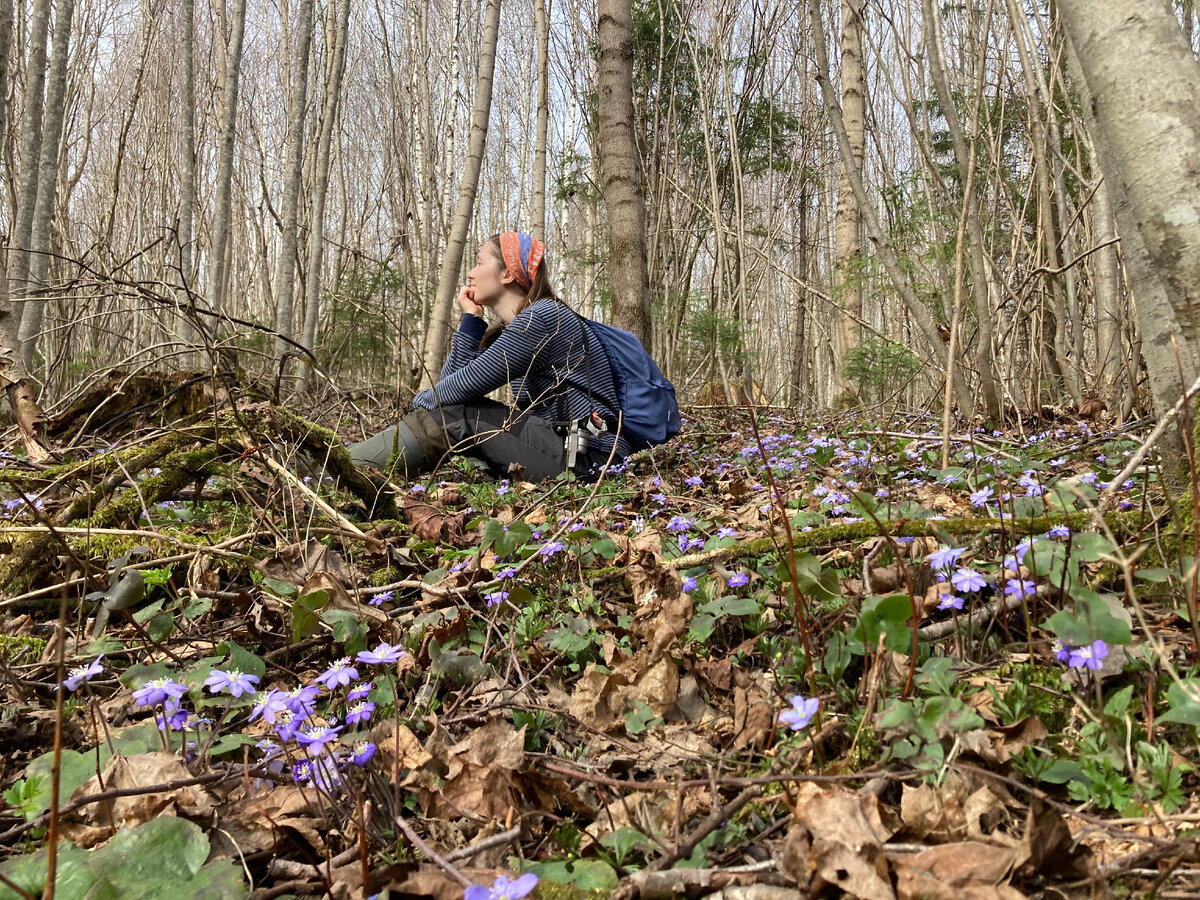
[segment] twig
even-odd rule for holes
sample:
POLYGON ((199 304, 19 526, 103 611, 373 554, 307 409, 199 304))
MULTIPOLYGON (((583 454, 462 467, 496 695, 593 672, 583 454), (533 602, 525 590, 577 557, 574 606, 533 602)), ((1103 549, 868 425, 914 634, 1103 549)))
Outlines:
POLYGON ((339 867, 349 864, 359 855, 360 849, 357 843, 340 854, 320 864, 311 864, 285 859, 275 859, 270 863, 269 871, 272 876, 306 880, 323 877, 323 871, 326 867, 330 869, 339 867))
MULTIPOLYGON (((937 640, 954 634, 963 628, 969 633, 994 619, 1003 612, 1013 611, 1022 605, 1022 596, 1018 594, 1012 594, 991 601, 986 607, 974 611, 965 617, 938 622, 919 628, 919 635, 926 640, 937 640)), ((1049 585, 1043 584, 1037 586, 1035 594, 1026 594, 1026 599, 1035 595, 1044 600, 1049 594, 1049 585)))
POLYGON ((447 854, 445 858, 447 862, 451 862, 470 858, 485 850, 504 845, 519 838, 522 830, 521 826, 517 826, 502 832, 495 834, 464 847, 455 850, 447 854))
MULTIPOLYGON (((74 800, 60 808, 58 812, 60 817, 92 804, 116 798, 166 792, 189 786, 214 784, 224 780, 239 778, 249 774, 261 775, 256 765, 252 767, 242 767, 237 771, 222 772, 139 787, 110 789, 74 800)), ((0 845, 31 830, 42 827, 50 820, 50 813, 46 812, 34 819, 12 828, 0 834, 0 845)))
POLYGON ((412 843, 429 859, 464 887, 470 887, 473 883, 461 873, 446 859, 433 850, 411 827, 403 817, 395 816, 394 821, 408 839, 412 843))

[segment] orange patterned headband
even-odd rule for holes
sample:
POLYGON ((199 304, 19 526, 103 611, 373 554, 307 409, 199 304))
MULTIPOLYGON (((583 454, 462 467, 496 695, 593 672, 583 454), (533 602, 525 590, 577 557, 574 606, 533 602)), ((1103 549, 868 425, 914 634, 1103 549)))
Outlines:
POLYGON ((507 270, 524 289, 529 289, 544 256, 545 246, 543 242, 535 239, 529 234, 516 232, 505 232, 500 234, 499 239, 501 254, 507 270))

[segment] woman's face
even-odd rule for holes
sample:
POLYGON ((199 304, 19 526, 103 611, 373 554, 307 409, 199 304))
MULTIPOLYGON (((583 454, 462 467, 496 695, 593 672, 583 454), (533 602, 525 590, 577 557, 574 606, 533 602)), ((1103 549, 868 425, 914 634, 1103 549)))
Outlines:
POLYGON ((481 306, 492 307, 504 294, 505 286, 513 281, 502 264, 497 247, 491 242, 486 242, 479 248, 474 267, 467 272, 468 282, 473 289, 473 301, 481 306))

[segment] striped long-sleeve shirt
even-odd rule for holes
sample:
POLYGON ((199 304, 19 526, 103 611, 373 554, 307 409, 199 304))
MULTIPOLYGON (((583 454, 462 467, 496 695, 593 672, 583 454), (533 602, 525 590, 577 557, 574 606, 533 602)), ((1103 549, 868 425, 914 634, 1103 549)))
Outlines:
MULTIPOLYGON (((438 383, 414 397, 413 406, 433 411, 440 405, 460 404, 476 400, 507 383, 511 385, 518 408, 548 420, 581 419, 595 411, 610 421, 616 421, 618 411, 614 407, 616 393, 611 366, 597 337, 588 338, 586 359, 582 317, 555 300, 543 298, 520 312, 489 347, 480 350, 480 341, 487 327, 483 319, 465 313, 455 334, 438 383)), ((612 448, 613 436, 605 434, 591 438, 591 460, 606 458, 612 448)), ((631 452, 627 441, 621 436, 614 459, 619 460, 631 452)))

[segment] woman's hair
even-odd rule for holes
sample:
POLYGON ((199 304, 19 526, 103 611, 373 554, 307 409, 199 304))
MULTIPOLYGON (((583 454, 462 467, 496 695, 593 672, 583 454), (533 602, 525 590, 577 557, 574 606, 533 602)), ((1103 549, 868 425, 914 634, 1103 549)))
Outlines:
MULTIPOLYGON (((543 258, 537 267, 525 296, 516 310, 518 314, 538 300, 545 299, 559 299, 550 282, 547 261, 543 258)), ((500 235, 496 234, 489 238, 484 246, 489 249, 502 269, 508 271, 500 246, 500 235)), ((486 348, 498 338, 505 326, 503 322, 496 322, 489 327, 480 340, 480 349, 486 348)))

